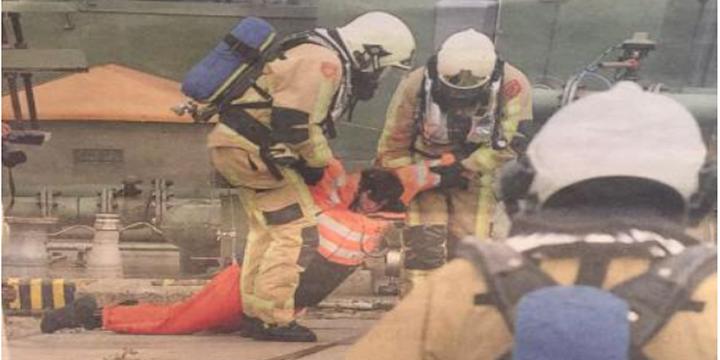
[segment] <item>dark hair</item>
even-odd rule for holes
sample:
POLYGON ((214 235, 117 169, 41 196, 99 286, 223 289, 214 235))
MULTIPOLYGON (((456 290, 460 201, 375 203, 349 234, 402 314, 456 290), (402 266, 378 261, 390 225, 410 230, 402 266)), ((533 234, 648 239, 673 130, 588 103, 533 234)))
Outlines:
POLYGON ((370 199, 376 202, 386 201, 386 205, 380 211, 389 211, 400 212, 405 211, 405 207, 400 200, 400 198, 404 192, 404 188, 399 178, 392 171, 376 168, 370 168, 362 171, 358 190, 358 194, 368 191, 368 195, 370 199))

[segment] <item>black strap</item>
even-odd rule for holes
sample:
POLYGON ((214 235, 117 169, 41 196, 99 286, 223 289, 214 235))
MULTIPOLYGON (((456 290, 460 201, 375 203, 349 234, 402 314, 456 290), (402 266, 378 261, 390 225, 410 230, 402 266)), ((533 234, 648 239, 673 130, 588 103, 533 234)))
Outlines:
POLYGON ((580 257, 579 267, 575 282, 576 285, 586 285, 601 288, 606 276, 609 265, 612 259, 605 254, 585 254, 580 257))
MULTIPOLYGON (((267 101, 272 102, 272 96, 261 88, 256 85, 256 81, 262 74, 263 69, 266 64, 279 56, 281 43, 277 41, 273 41, 260 51, 250 48, 247 53, 250 58, 256 55, 258 56, 248 64, 248 68, 236 79, 230 85, 227 90, 221 94, 210 104, 195 116, 195 120, 201 122, 206 122, 215 115, 224 111, 229 107, 233 106, 232 102, 243 95, 248 89, 252 88, 267 101), (257 54, 252 53, 253 49, 257 54)), ((234 40, 225 37, 226 42, 234 40)), ((240 45, 233 43, 239 48, 244 48, 240 45)))
POLYGON ((500 88, 495 96, 496 96, 496 103, 495 114, 492 115, 496 117, 495 118, 491 140, 492 146, 494 150, 502 150, 506 148, 509 140, 504 138, 503 125, 501 121, 503 117, 503 105, 504 99, 501 99, 502 95, 502 85, 504 81, 504 71, 505 61, 503 60, 497 55, 494 69, 490 79, 491 83, 498 82, 500 83, 500 88))
POLYGON ((692 305, 691 296, 702 281, 710 275, 717 272, 717 253, 716 248, 705 245, 698 245, 687 248, 679 254, 655 263, 648 272, 621 283, 609 291, 626 300, 631 308, 638 316, 638 320, 632 324, 632 340, 635 351, 639 353, 646 343, 650 341, 676 312, 688 309, 702 309, 696 302, 693 306, 688 306, 688 301, 692 305))
POLYGON ((232 105, 220 114, 220 122, 224 124, 259 147, 259 154, 271 174, 278 180, 284 179, 278 166, 272 160, 269 154, 269 150, 270 146, 276 143, 273 137, 271 129, 267 127, 248 113, 243 105, 232 105))
MULTIPOLYGON (((634 360, 651 360, 641 351, 645 344, 651 340, 677 311, 702 311, 704 305, 692 300, 691 296, 703 280, 717 271, 717 252, 715 247, 707 245, 696 245, 687 248, 679 254, 655 262, 649 271, 619 284, 609 291, 626 301, 639 318, 632 325, 632 346, 629 357, 634 360)), ((507 245, 497 242, 478 242, 462 241, 458 248, 458 254, 472 263, 485 280, 488 291, 475 296, 475 304, 497 306, 510 330, 513 331, 514 308, 522 296, 540 288, 557 285, 555 281, 522 255, 507 245)), ((605 268, 594 275, 590 270, 580 271, 579 278, 588 283, 602 283, 611 257, 601 253, 601 258, 595 265, 605 268)), ((593 264, 589 258, 584 263, 586 268, 590 268, 593 264)), ((507 358, 507 353, 501 359, 507 358)))
MULTIPOLYGON (((345 44, 337 29, 333 28, 329 29, 327 29, 327 32, 331 39, 333 39, 338 46, 339 46, 341 51, 349 58, 353 55, 351 53, 348 49, 345 45, 345 44)), ((344 61, 344 56, 340 58, 344 61)))
MULTIPOLYGON (((315 44, 321 46, 326 46, 317 41, 313 41, 312 36, 316 36, 323 37, 315 31, 311 30, 306 32, 297 33, 283 40, 280 46, 281 52, 281 56, 284 56, 284 52, 303 44, 315 44)), ((327 29, 328 36, 338 45, 339 49, 333 49, 342 52, 345 56, 339 56, 342 63, 343 68, 346 69, 349 61, 345 59, 351 57, 350 53, 336 29, 327 29)), ((324 135, 329 139, 335 139, 337 136, 337 132, 334 119, 331 114, 332 110, 328 114, 320 123, 324 135)), ((352 116, 357 100, 345 107, 337 117, 339 119, 346 115, 348 116, 348 122, 352 122, 352 116)), ((339 99, 340 92, 336 91, 329 106, 330 109, 334 109, 339 99)))
POLYGON ((481 304, 493 303, 501 313, 508 328, 512 331, 514 327, 515 308, 520 299, 526 294, 541 288, 558 285, 555 281, 522 255, 504 243, 496 242, 485 242, 464 240, 458 246, 458 255, 468 260, 473 264, 484 279, 487 287, 487 293, 479 294, 474 299, 481 304))
POLYGON ((257 83, 253 81, 250 86, 265 100, 264 104, 268 104, 268 107, 272 106, 274 100, 271 94, 267 91, 261 87, 256 84, 257 83))
POLYGON ((496 55, 496 59, 490 81, 493 82, 502 80, 504 76, 504 69, 505 61, 501 59, 499 55, 497 53, 496 55))
POLYGON ((13 175, 12 168, 13 167, 7 167, 8 175, 8 179, 10 195, 11 199, 7 207, 3 211, 6 215, 13 207, 15 202, 16 188, 13 175))
POLYGON ((430 67, 435 68, 434 62, 435 56, 432 56, 428 62, 427 68, 428 70, 428 75, 424 75, 421 84, 417 99, 417 105, 414 114, 414 122, 413 124, 410 142, 410 153, 412 154, 419 153, 424 156, 428 154, 424 154, 417 148, 416 143, 418 138, 423 130, 422 128, 424 120, 427 103, 426 104, 427 98, 426 84, 429 75, 432 79, 430 67))
POLYGON ((258 102, 250 102, 246 103, 234 104, 231 106, 235 107, 242 108, 246 110, 257 109, 264 109, 271 108, 272 106, 272 102, 265 101, 262 101, 258 102))
POLYGON ((260 60, 261 56, 260 51, 248 45, 244 42, 231 33, 228 33, 223 40, 229 47, 233 51, 238 53, 245 59, 253 63, 260 60))

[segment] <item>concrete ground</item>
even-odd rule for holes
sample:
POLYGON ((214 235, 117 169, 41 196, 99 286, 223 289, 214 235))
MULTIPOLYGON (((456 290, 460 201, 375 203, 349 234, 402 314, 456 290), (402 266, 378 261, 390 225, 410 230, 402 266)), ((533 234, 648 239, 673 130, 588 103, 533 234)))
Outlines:
MULTIPOLYGON (((360 270, 352 276, 325 301, 309 311, 302 323, 316 331, 320 342, 310 344, 258 342, 242 338, 237 334, 202 334, 175 336, 123 335, 106 331, 64 330, 54 334, 41 334, 38 317, 8 315, 12 313, 7 311, 3 329, 7 340, 3 345, 2 359, 7 360, 293 360, 320 360, 341 359, 350 346, 380 318, 383 313, 398 301, 395 297, 372 296, 373 276, 369 270, 360 270)), ((178 279, 177 254, 172 252, 151 252, 123 252, 123 278, 97 278, 85 268, 76 268, 74 254, 68 253, 65 259, 52 264, 47 273, 50 277, 63 278, 73 281, 77 290, 76 296, 87 294, 94 296, 100 305, 116 303, 130 299, 146 302, 166 303, 184 300, 200 290, 207 283, 205 279, 178 279)), ((3 266, 3 276, 14 276, 13 268, 3 266)))
POLYGON ((105 331, 95 331, 75 330, 52 334, 41 334, 39 330, 39 319, 24 317, 10 317, 5 328, 8 336, 7 347, 1 357, 6 360, 182 360, 322 360, 341 359, 352 343, 375 323, 377 319, 365 319, 349 316, 344 318, 326 319, 309 319, 302 322, 315 330, 319 338, 319 342, 310 344, 294 343, 277 343, 259 342, 242 338, 236 334, 205 334, 174 336, 123 335, 105 331))

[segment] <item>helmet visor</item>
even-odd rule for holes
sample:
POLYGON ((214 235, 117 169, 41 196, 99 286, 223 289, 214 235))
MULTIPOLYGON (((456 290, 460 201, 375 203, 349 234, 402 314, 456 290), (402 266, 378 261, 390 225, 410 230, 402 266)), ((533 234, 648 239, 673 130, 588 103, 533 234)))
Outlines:
POLYGON ((440 107, 445 112, 450 112, 471 109, 476 109, 488 105, 490 98, 490 83, 488 82, 480 86, 469 88, 461 88, 447 84, 444 80, 432 82, 432 95, 433 99, 440 107))

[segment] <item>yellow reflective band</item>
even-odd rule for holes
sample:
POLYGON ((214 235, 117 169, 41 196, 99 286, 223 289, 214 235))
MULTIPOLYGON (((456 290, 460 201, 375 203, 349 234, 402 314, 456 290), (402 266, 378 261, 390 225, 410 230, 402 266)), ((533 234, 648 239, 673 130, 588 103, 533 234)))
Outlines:
POLYGON ((36 310, 40 310, 43 308, 42 293, 42 279, 38 278, 30 279, 30 299, 31 309, 36 310))
POLYGON ((348 228, 331 217, 325 214, 318 215, 318 226, 327 229, 335 233, 344 239, 349 240, 355 242, 359 242, 363 240, 364 234, 354 231, 348 228))
MULTIPOLYGON (((221 87, 216 90, 210 98, 205 101, 210 102, 215 100, 219 95, 223 94, 228 87, 230 87, 233 82, 242 74, 246 72, 246 69, 250 66, 247 64, 243 64, 225 81, 221 87)), ((274 34, 270 34, 264 43, 261 45, 260 50, 264 50, 274 39, 276 35, 274 34)))
POLYGON ((250 307, 256 311, 268 313, 276 308, 273 301, 266 300, 252 294, 242 293, 244 306, 250 307))
POLYGON ((326 249, 330 253, 330 257, 336 257, 341 258, 352 261, 357 261, 363 257, 362 253, 359 251, 353 251, 340 247, 336 244, 331 241, 320 235, 320 247, 326 249))
POLYGON ((390 102, 386 115, 384 128, 382 132, 380 140, 378 142, 378 154, 382 160, 382 165, 385 167, 389 167, 393 168, 402 166, 409 165, 410 161, 409 157, 405 157, 393 160, 386 160, 385 155, 394 149, 400 147, 404 148, 405 147, 393 140, 393 138, 396 134, 398 123, 400 120, 398 114, 399 108, 403 101, 405 89, 408 85, 407 74, 401 80, 390 102), (400 161, 396 164, 392 163, 396 161, 400 161))
POLYGON ((417 202, 412 202, 410 205, 408 213, 408 225, 413 226, 417 225, 421 225, 423 224, 421 215, 421 211, 419 206, 417 202))
POLYGON ((519 114, 521 109, 519 97, 515 97, 505 104, 505 116, 508 117, 515 116, 519 114))
POLYGON ((306 160, 310 166, 322 166, 327 164, 332 157, 332 152, 329 146, 320 124, 325 120, 330 109, 332 99, 335 93, 335 87, 331 78, 322 77, 317 92, 317 96, 309 122, 310 124, 308 128, 309 138, 312 150, 309 154, 305 154, 306 160))
POLYGON ((308 214, 314 214, 318 213, 314 200, 310 192, 308 187, 302 178, 298 173, 293 170, 284 168, 281 170, 283 175, 290 183, 300 196, 301 206, 302 207, 304 216, 308 218, 308 214))
POLYGON ((20 280, 19 278, 9 278, 7 281, 7 285, 13 289, 14 289, 16 295, 14 300, 8 304, 9 308, 12 309, 20 309, 21 307, 19 288, 20 280))
POLYGON ((417 180, 417 184, 421 187, 425 186, 427 183, 427 176, 428 170, 423 163, 422 164, 421 162, 414 165, 416 173, 417 180))
POLYGON ((482 186, 478 194, 479 198, 476 219, 476 225, 475 234, 478 239, 483 240, 487 240, 490 238, 492 225, 492 221, 495 205, 495 200, 492 187, 488 187, 482 186))
POLYGON ((53 301, 54 308, 60 308, 65 306, 65 279, 53 279, 52 283, 52 287, 53 301))
POLYGON ((489 173, 495 170, 496 166, 495 156, 494 151, 496 150, 485 148, 481 148, 472 154, 469 159, 472 163, 472 170, 477 171, 483 173, 489 173))
POLYGON ((326 166, 332 157, 332 152, 323 133, 321 126, 317 124, 309 125, 308 131, 309 135, 309 140, 312 150, 304 154, 308 165, 314 167, 326 166))
POLYGON ((412 159, 409 157, 401 157, 399 158, 383 161, 383 165, 386 167, 391 168, 397 168, 410 165, 412 164, 412 159))

